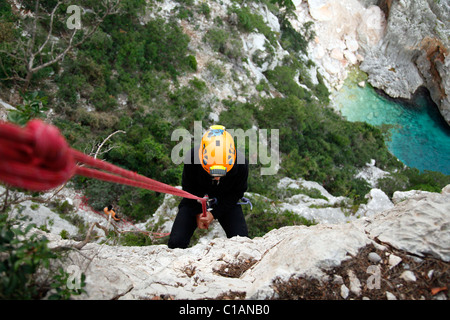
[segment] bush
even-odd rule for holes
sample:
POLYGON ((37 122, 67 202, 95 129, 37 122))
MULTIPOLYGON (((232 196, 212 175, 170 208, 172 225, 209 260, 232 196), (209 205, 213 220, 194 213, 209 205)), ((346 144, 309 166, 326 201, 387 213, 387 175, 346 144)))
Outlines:
POLYGON ((71 295, 78 295, 85 291, 82 289, 71 289, 67 288, 67 280, 69 275, 64 270, 58 269, 59 273, 52 273, 46 282, 38 281, 39 277, 39 272, 43 268, 49 270, 51 261, 59 258, 47 247, 48 241, 45 237, 40 238, 35 234, 29 235, 30 230, 36 225, 30 224, 24 228, 15 226, 11 221, 7 220, 7 215, 0 215, 0 251, 2 254, 0 257, 0 299, 38 299, 42 298, 49 292, 50 288, 56 289, 56 293, 54 293, 48 298, 53 299, 69 299, 71 295))
POLYGON ((23 104, 16 106, 16 110, 9 111, 8 116, 8 120, 19 125, 23 126, 29 121, 35 118, 41 118, 45 117, 44 111, 48 110, 47 106, 48 98, 41 92, 34 91, 36 92, 21 94, 23 100, 23 104))
POLYGON ((189 55, 185 58, 186 62, 186 65, 193 71, 197 71, 197 61, 194 55, 189 55))
POLYGON ((386 177, 379 180, 377 186, 385 192, 388 196, 392 198, 394 192, 397 191, 420 190, 432 192, 440 192, 446 185, 450 184, 450 176, 439 172, 427 171, 421 172, 417 169, 413 168, 405 168, 393 173, 386 177))
POLYGON ((266 198, 258 196, 253 196, 251 200, 253 205, 252 211, 248 206, 243 206, 243 209, 248 228, 249 236, 250 238, 261 237, 271 230, 280 228, 285 226, 302 225, 310 226, 316 224, 316 222, 308 220, 292 212, 286 210, 282 212, 274 206, 272 204, 270 200, 266 198))
POLYGON ((210 18, 210 9, 209 5, 205 2, 202 2, 199 6, 198 4, 198 9, 197 11, 202 14, 208 19, 210 18))
POLYGON ((213 50, 218 52, 223 53, 225 52, 226 44, 228 40, 229 36, 229 33, 223 29, 217 28, 212 28, 207 31, 205 35, 203 40, 210 45, 213 50))
POLYGON ((287 154, 303 140, 302 128, 303 124, 306 119, 306 111, 305 102, 294 96, 289 96, 285 99, 279 98, 261 100, 261 109, 255 115, 260 128, 275 129, 279 129, 280 139, 280 151, 287 154))
POLYGON ((252 13, 248 7, 244 7, 240 8, 234 7, 230 9, 231 12, 236 14, 238 18, 238 27, 241 31, 249 33, 251 32, 258 31, 264 35, 268 39, 271 44, 276 45, 277 38, 276 35, 264 21, 263 17, 257 14, 252 13))
POLYGON ((301 53, 307 54, 307 48, 310 38, 306 38, 298 32, 293 28, 290 22, 286 17, 282 17, 280 23, 280 27, 282 32, 281 37, 281 44, 284 49, 294 53, 298 53, 303 52, 301 53))
POLYGON ((91 99, 92 103, 97 111, 108 111, 110 112, 114 110, 117 105, 117 101, 116 98, 108 93, 106 87, 97 87, 92 94, 91 99))
POLYGON ((219 122, 227 128, 237 129, 241 129, 245 131, 251 128, 255 122, 254 115, 255 105, 248 103, 242 103, 234 101, 224 100, 223 104, 229 108, 221 112, 220 115, 220 120, 219 122))
POLYGON ((275 88, 286 96, 292 95, 297 97, 300 99, 304 99, 311 102, 311 96, 310 92, 306 89, 298 85, 296 81, 294 80, 296 75, 296 69, 289 66, 278 66, 273 70, 268 70, 265 74, 268 80, 272 83, 275 88))
POLYGON ((314 93, 321 103, 325 105, 328 105, 330 101, 329 97, 330 93, 324 82, 322 75, 317 70, 317 76, 316 76, 319 83, 313 88, 314 93))
POLYGON ((74 118, 81 124, 88 127, 93 131, 102 130, 110 131, 118 124, 119 120, 114 114, 104 112, 100 112, 92 111, 90 112, 85 109, 81 107, 75 110, 74 114, 74 118))
POLYGON ((140 233, 133 233, 129 232, 124 234, 121 237, 120 244, 124 246, 145 246, 152 245, 153 243, 151 239, 148 235, 140 233))
POLYGON ((81 53, 77 59, 71 59, 67 57, 62 64, 64 72, 55 79, 60 88, 57 93, 57 97, 65 101, 74 109, 78 102, 79 98, 90 99, 92 98, 92 102, 97 103, 99 106, 103 103, 101 99, 105 98, 109 99, 109 92, 107 95, 105 86, 107 74, 106 69, 102 65, 98 65, 92 58, 82 53, 81 53), (101 98, 99 95, 99 90, 105 92, 101 98))

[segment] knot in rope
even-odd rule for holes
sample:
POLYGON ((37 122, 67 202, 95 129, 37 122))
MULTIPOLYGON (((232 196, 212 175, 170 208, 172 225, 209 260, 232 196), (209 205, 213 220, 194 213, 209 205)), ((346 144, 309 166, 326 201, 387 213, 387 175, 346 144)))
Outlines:
POLYGON ((37 119, 29 122, 25 128, 22 128, 11 125, 3 125, 0 137, 0 179, 13 186, 34 191, 45 191, 56 187, 62 184, 71 178, 75 172, 75 162, 71 153, 71 150, 57 128, 42 121, 37 119))
POLYGON ((27 125, 26 129, 33 138, 33 149, 34 157, 41 167, 50 169, 54 171, 64 170, 73 162, 69 147, 57 128, 51 125, 45 123, 39 120, 32 120, 27 125))

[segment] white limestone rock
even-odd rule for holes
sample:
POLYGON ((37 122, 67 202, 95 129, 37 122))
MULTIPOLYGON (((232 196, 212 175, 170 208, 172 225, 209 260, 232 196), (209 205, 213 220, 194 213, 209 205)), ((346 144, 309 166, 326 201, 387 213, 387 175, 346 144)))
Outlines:
POLYGON ((450 189, 448 185, 441 193, 421 193, 399 203, 391 209, 383 212, 376 216, 371 224, 368 225, 366 229, 370 236, 378 238, 380 241, 388 243, 402 250, 421 256, 425 254, 430 254, 445 261, 450 261, 450 249, 447 244, 450 243, 450 221, 449 217, 450 207, 450 189))

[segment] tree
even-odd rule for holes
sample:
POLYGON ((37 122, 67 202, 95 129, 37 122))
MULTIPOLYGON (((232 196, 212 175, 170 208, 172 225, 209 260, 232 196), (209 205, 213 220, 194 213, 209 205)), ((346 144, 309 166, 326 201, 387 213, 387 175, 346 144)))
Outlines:
POLYGON ((12 12, 16 14, 16 21, 22 33, 17 37, 0 43, 0 64, 3 70, 4 76, 3 80, 23 81, 23 91, 27 90, 34 75, 40 71, 62 60, 70 51, 84 43, 97 29, 107 16, 118 13, 120 0, 86 0, 78 1, 76 5, 70 5, 70 0, 47 1, 33 0, 23 0, 18 2, 22 9, 18 10, 15 3, 11 4, 12 12), (21 68, 15 68, 8 73, 5 65, 21 66, 21 68))

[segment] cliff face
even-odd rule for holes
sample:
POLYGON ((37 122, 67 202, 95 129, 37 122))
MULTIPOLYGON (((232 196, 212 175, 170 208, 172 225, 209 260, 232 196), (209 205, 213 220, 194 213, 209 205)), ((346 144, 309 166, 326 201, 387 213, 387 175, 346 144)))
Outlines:
POLYGON ((326 0, 294 0, 296 17, 291 20, 292 25, 299 30, 303 23, 313 21, 314 31, 316 36, 314 40, 310 42, 308 47, 309 57, 318 67, 329 87, 335 90, 339 90, 347 77, 349 68, 360 64, 364 59, 362 48, 375 46, 380 41, 384 34, 386 24, 384 11, 375 4, 368 3, 364 4, 357 0, 340 1, 326 0))
MULTIPOLYGON (((413 1, 400 0, 402 1, 379 1, 387 16, 387 25, 384 37, 374 46, 364 46, 364 61, 361 65, 361 69, 370 75, 368 81, 374 86, 386 92, 389 96, 410 99, 420 86, 424 86, 429 89, 432 99, 438 106, 444 118, 450 125, 450 76, 448 72, 450 62, 449 51, 450 42, 448 35, 450 31, 450 4, 446 1, 421 0, 413 1)), ((368 5, 375 1, 363 1, 368 5)))
POLYGON ((381 89, 391 97, 410 99, 419 87, 424 86, 430 91, 432 99, 438 106, 444 118, 450 124, 450 77, 448 71, 450 62, 449 53, 450 6, 448 1, 420 0, 416 1, 364 0, 333 1, 329 0, 295 0, 297 18, 290 21, 298 30, 305 21, 313 21, 316 37, 309 47, 310 57, 316 64, 331 88, 339 90, 347 76, 349 67, 360 65, 360 69, 369 74, 368 81, 375 87, 381 89))

